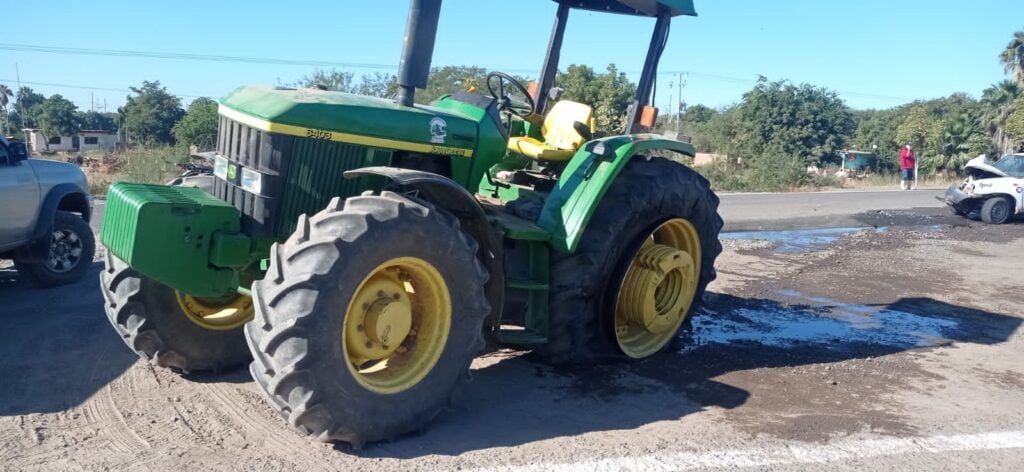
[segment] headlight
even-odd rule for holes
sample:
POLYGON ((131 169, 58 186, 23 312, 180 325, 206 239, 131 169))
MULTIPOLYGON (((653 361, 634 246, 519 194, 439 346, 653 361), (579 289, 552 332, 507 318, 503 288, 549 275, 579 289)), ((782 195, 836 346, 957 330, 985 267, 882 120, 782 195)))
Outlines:
POLYGON ((228 161, 224 156, 216 155, 214 159, 214 175, 219 178, 226 180, 227 176, 228 161))
POLYGON ((262 174, 259 173, 248 168, 243 168, 241 174, 241 187, 249 192, 258 194, 261 193, 262 181, 262 174))
POLYGON ((965 193, 969 194, 973 194, 974 192, 975 187, 974 184, 968 184, 970 185, 966 185, 964 189, 965 193))

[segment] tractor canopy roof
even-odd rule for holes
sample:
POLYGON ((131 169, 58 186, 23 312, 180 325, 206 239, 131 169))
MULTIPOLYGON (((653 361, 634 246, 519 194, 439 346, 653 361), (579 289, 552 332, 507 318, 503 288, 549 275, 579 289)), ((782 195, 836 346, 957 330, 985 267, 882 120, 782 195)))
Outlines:
POLYGON ((564 4, 572 8, 596 11, 617 13, 641 16, 655 17, 662 11, 667 10, 671 16, 697 16, 693 0, 554 0, 558 3, 564 4))

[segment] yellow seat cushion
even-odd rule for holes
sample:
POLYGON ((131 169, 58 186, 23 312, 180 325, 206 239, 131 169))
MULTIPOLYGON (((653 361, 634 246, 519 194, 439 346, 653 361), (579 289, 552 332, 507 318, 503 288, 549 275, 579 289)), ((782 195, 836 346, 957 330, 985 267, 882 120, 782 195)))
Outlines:
POLYGON ((511 137, 507 146, 509 150, 531 158, 549 161, 568 161, 574 154, 585 139, 575 130, 575 123, 579 122, 593 129, 593 117, 592 108, 587 105, 567 100, 561 100, 556 103, 547 114, 541 128, 541 133, 544 137, 545 142, 529 137, 511 137))
POLYGON ((535 159, 550 161, 567 161, 575 154, 575 150, 571 149, 557 149, 532 137, 510 137, 507 147, 510 151, 535 159))
POLYGON ((547 112, 541 131, 545 142, 557 149, 576 149, 584 142, 584 138, 575 130, 574 123, 579 122, 586 126, 590 126, 593 113, 591 106, 568 100, 560 100, 547 112))

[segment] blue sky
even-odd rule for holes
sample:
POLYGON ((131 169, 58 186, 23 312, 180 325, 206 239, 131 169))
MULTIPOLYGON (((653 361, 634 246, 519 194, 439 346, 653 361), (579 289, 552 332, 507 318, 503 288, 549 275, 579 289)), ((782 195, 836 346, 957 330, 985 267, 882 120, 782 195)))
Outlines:
MULTIPOLYGON (((721 106, 737 101, 759 75, 834 88, 854 108, 880 108, 961 91, 979 97, 981 90, 1005 77, 996 57, 1016 30, 1024 29, 1019 0, 869 0, 857 1, 785 0, 777 2, 754 0, 696 0, 699 18, 677 17, 659 71, 690 71, 682 96, 687 103, 721 106)), ((1 43, 294 59, 382 65, 382 69, 349 68, 354 72, 392 72, 400 54, 407 4, 406 0, 279 2, 260 0, 236 2, 106 0, 83 1, 32 1, 33 14, 5 20, 1 43)), ((44 94, 60 93, 88 110, 91 100, 112 110, 124 102, 126 88, 157 79, 187 102, 196 96, 219 97, 241 84, 290 82, 313 71, 309 66, 255 64, 21 52, 0 49, 0 81, 14 87, 17 62, 22 82, 75 85, 83 88, 27 84, 44 94)), ((543 60, 556 5, 550 0, 444 0, 433 65, 475 65, 534 76, 543 60)), ((602 69, 612 61, 636 81, 654 20, 577 11, 570 15, 561 64, 583 63, 602 69)), ((667 110, 672 74, 660 75, 657 104, 667 110)))

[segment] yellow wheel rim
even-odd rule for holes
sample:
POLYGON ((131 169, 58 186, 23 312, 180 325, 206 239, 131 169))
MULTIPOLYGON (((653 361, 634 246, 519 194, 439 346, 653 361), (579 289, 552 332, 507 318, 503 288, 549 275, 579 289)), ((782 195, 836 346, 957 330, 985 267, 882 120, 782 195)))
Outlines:
POLYGON ((362 386, 377 393, 394 394, 411 388, 423 379, 435 366, 445 347, 451 326, 452 316, 452 304, 447 284, 438 270, 428 262, 414 257, 400 257, 388 261, 378 266, 365 277, 358 287, 346 310, 342 336, 342 345, 348 370, 362 386))
POLYGON ((694 226, 688 220, 677 218, 663 223, 649 235, 628 268, 618 292, 615 311, 615 336, 621 351, 631 358, 644 358, 656 353, 670 341, 688 314, 697 289, 701 264, 701 249, 699 237, 694 226))
POLYGON ((207 329, 214 330, 232 330, 244 324, 253 318, 254 312, 252 300, 249 296, 238 295, 226 302, 219 302, 192 296, 175 290, 175 295, 180 309, 192 322, 207 329))

